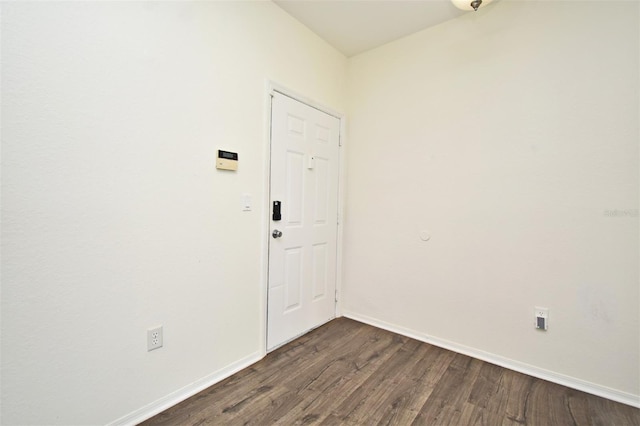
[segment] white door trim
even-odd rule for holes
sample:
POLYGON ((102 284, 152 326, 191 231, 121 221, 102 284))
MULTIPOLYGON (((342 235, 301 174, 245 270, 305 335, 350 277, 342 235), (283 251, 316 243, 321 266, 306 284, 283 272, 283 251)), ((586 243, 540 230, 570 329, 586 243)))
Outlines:
MULTIPOLYGON (((262 234, 262 248, 260 290, 261 299, 260 308, 261 328, 260 347, 263 357, 267 353, 266 349, 267 343, 267 324, 269 247, 270 211, 271 213, 270 198, 271 130, 271 101, 273 93, 277 92, 328 114, 340 120, 340 147, 344 148, 346 140, 345 134, 346 128, 345 115, 273 81, 266 80, 265 90, 264 147, 263 181, 262 220, 261 228, 262 234)), ((336 293, 335 318, 342 316, 341 296, 342 292, 342 271, 343 219, 345 195, 345 149, 339 149, 338 206, 337 248, 336 271, 336 293)))
POLYGON ((281 94, 296 100, 302 103, 319 110, 341 120, 341 125, 344 115, 322 104, 302 95, 295 92, 289 89, 274 82, 270 81, 268 83, 268 96, 271 96, 272 92, 277 92, 281 94))

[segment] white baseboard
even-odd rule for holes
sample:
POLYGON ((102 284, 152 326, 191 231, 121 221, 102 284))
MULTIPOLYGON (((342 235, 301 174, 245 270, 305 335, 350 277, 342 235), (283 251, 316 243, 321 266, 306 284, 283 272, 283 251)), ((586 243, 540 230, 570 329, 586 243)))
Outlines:
POLYGON ((132 426, 150 418, 198 393, 203 390, 223 380, 258 361, 264 357, 264 353, 256 352, 196 381, 149 404, 108 424, 108 426, 132 426))
POLYGON ((361 322, 443 348, 448 350, 475 358, 512 370, 558 384, 618 402, 635 407, 640 408, 640 396, 599 385, 572 377, 557 373, 480 350, 437 338, 406 328, 353 312, 343 310, 343 316, 361 322))

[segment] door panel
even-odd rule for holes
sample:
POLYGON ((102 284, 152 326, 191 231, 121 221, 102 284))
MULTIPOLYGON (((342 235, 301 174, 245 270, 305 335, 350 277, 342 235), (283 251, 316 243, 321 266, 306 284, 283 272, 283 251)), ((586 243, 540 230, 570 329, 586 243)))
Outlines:
POLYGON ((285 302, 284 311, 288 312, 301 306, 302 266, 303 268, 302 261, 303 256, 301 247, 293 247, 285 250, 286 253, 285 258, 285 302))
POLYGON ((286 194, 287 196, 285 205, 285 216, 288 226, 298 225, 302 225, 304 209, 304 170, 303 166, 304 158, 304 154, 299 152, 295 152, 287 151, 286 175, 285 184, 287 189, 286 194))
POLYGON ((339 119, 276 92, 272 104, 271 171, 271 207, 274 201, 281 201, 282 220, 270 222, 270 235, 276 230, 283 232, 278 238, 270 238, 269 251, 269 273, 267 349, 271 350, 335 317, 336 256, 337 252, 337 216, 339 153, 339 119))
POLYGON ((327 278, 326 274, 327 264, 327 243, 322 243, 313 245, 313 267, 312 271, 313 283, 312 287, 313 291, 312 296, 314 301, 327 295, 327 278))
POLYGON ((329 163, 328 159, 316 157, 314 158, 315 166, 315 174, 314 172, 315 181, 314 224, 319 225, 327 225, 328 211, 329 204, 328 200, 330 189, 329 163))

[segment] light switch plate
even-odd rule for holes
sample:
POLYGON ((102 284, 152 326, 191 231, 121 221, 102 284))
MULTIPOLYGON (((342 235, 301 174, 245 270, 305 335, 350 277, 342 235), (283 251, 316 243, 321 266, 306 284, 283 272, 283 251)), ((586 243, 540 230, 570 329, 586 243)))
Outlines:
POLYGON ((252 209, 252 198, 251 194, 242 194, 241 199, 242 211, 251 211, 252 209))

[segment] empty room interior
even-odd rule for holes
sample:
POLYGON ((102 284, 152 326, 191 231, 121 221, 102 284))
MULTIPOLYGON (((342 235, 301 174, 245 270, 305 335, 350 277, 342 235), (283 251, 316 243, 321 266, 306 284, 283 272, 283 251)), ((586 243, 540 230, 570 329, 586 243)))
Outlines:
POLYGON ((640 408, 640 174, 640 2, 615 0, 559 1, 487 0, 477 11, 461 11, 448 0, 402 1, 238 1, 1 2, 1 424, 6 425, 130 425, 143 421, 268 358, 303 333, 290 327, 310 284, 331 313, 303 327, 305 332, 330 321, 346 332, 371 327, 417 347, 419 342, 632 407, 640 408), (281 134, 305 134, 332 145, 332 151, 278 152, 281 134), (290 243, 311 216, 328 226, 328 243, 290 243), (306 126, 305 113, 321 124, 306 126), (280 300, 285 314, 273 319, 280 300), (294 200, 313 204, 296 210, 294 200), (304 185, 290 182, 299 172, 304 185))

